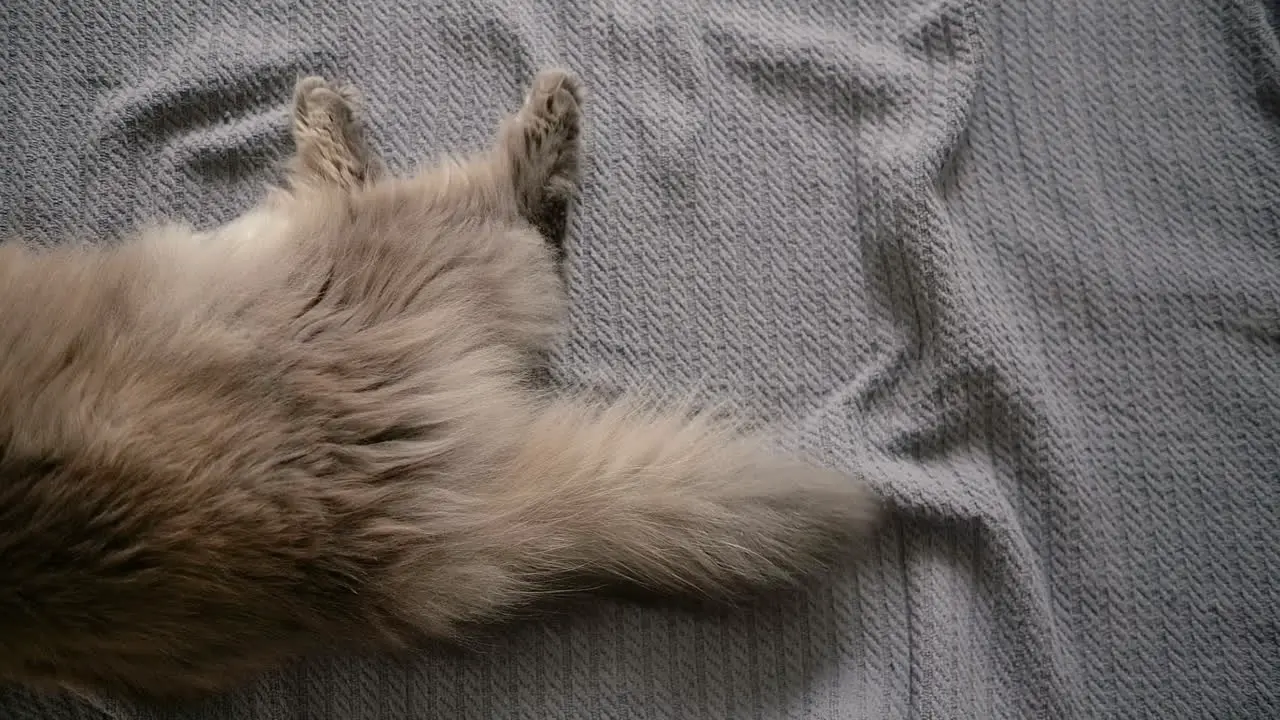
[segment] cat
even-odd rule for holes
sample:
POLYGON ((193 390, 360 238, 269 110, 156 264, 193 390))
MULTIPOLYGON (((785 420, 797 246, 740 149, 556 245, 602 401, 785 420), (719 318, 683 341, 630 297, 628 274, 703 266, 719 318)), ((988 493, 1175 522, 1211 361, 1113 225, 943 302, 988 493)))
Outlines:
POLYGON ((394 652, 504 618, 535 601, 604 578, 659 592, 717 598, 796 581, 866 535, 878 515, 878 501, 862 479, 786 457, 726 416, 637 399, 596 400, 529 381, 555 342, 566 308, 559 249, 580 176, 583 84, 567 70, 537 73, 518 112, 503 121, 489 150, 393 178, 366 141, 352 89, 312 76, 296 85, 289 177, 245 215, 209 232, 175 224, 148 227, 120 242, 38 248, 10 242, 0 252, 0 679, 36 689, 151 701, 181 701, 228 690, 297 657, 335 647, 394 652))

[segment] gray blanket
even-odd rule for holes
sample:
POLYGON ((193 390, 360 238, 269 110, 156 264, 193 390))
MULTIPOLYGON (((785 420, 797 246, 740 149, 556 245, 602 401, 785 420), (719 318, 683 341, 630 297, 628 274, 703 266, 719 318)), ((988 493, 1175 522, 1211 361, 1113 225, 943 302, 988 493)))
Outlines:
POLYGON ((468 652, 428 648, 412 663, 380 658, 315 660, 181 713, 40 698, 14 691, 0 696, 2 718, 513 718, 1259 718, 1280 716, 1280 54, 1263 0, 455 0, 103 1, 5 0, 2 5, 0 233, 113 235, 156 213, 214 224, 251 205, 285 152, 288 91, 298 73, 322 72, 363 86, 376 139, 399 170, 435 153, 479 146, 538 66, 574 67, 588 82, 591 164, 570 231, 572 330, 555 363, 559 378, 609 388, 654 381, 732 398, 832 465, 865 475, 890 502, 894 517, 861 563, 801 591, 720 616, 602 601, 585 614, 516 626, 468 652))

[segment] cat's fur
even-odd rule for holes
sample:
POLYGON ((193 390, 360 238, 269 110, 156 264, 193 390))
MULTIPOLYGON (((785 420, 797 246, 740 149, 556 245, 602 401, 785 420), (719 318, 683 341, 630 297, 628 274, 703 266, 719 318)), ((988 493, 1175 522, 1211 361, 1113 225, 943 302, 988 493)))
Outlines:
POLYGON ((527 375, 556 335, 565 306, 554 245, 578 177, 581 90, 573 75, 550 70, 539 74, 519 113, 503 122, 490 151, 406 178, 388 178, 362 140, 349 97, 319 78, 298 83, 291 183, 239 220, 209 233, 165 225, 114 245, 35 249, 12 243, 0 246, 0 677, 28 685, 131 697, 178 698, 224 689, 300 654, 334 645, 397 649, 427 637, 451 637, 470 623, 494 620, 581 577, 611 577, 654 589, 716 596, 789 580, 818 566, 836 543, 866 531, 876 505, 860 481, 771 454, 760 440, 715 417, 627 401, 604 404, 533 389, 527 375))

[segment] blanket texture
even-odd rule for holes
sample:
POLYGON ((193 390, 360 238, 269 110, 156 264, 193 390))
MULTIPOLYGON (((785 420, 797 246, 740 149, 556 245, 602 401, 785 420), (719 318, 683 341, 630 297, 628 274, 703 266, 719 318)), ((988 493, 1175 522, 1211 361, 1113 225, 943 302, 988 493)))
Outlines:
POLYGON ((1266 0, 365 0, 6 1, 0 4, 0 125, 4 130, 0 232, 48 239, 119 234, 150 215, 180 216, 210 226, 250 206, 288 149, 287 107, 295 77, 317 71, 363 87, 375 140, 400 171, 440 152, 478 147, 539 66, 573 67, 588 84, 591 164, 570 231, 571 331, 555 362, 558 378, 608 388, 655 382, 733 399, 833 466, 865 475, 893 506, 893 519, 863 560, 798 593, 719 616, 601 601, 591 613, 510 627, 471 652, 427 649, 412 662, 348 657, 307 662, 230 696, 178 711, 2 694, 3 718, 517 719, 566 718, 1280 718, 1280 51, 1266 0))

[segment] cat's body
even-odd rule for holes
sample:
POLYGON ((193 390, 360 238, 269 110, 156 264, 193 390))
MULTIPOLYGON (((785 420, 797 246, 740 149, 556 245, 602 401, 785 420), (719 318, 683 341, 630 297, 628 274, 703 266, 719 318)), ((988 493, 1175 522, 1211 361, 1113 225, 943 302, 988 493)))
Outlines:
POLYGON ((526 378, 556 334, 565 305, 552 240, 577 180, 580 93, 575 79, 554 70, 540 74, 520 114, 504 122, 492 151, 406 179, 382 179, 377 159, 363 147, 346 98, 316 78, 300 82, 294 121, 298 152, 291 185, 242 218, 210 234, 166 226, 113 246, 33 250, 14 244, 0 245, 0 679, 107 694, 169 699, 224 689, 294 657, 329 645, 401 649, 425 636, 450 637, 467 624, 492 620, 580 577, 616 578, 661 591, 717 594, 780 582, 816 567, 835 542, 865 532, 875 506, 860 481, 775 456, 721 420, 682 412, 549 396, 526 378))

